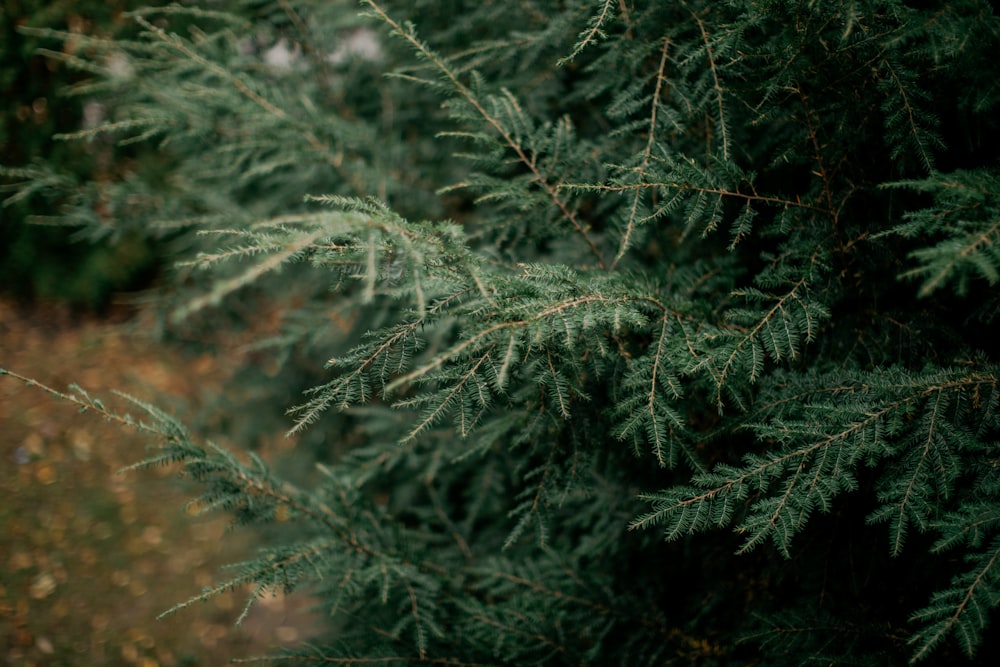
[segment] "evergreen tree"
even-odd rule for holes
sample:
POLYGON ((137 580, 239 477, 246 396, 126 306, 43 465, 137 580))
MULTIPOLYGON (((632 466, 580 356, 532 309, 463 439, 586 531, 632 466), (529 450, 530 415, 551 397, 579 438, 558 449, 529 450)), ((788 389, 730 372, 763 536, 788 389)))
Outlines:
MULTIPOLYGON (((1000 263, 1000 173, 997 162, 1000 23, 985 0, 906 2, 899 0, 627 0, 494 2, 365 0, 361 15, 347 2, 236 0, 135 11, 139 37, 115 40, 45 33, 74 45, 52 53, 96 76, 73 92, 105 100, 113 116, 69 138, 156 146, 167 166, 109 182, 71 182, 51 163, 16 172, 26 190, 60 186, 64 219, 94 230, 136 229, 168 239, 183 257, 164 303, 176 319, 218 318, 232 302, 279 304, 282 334, 259 343, 285 366, 273 379, 252 373, 273 403, 292 386, 305 391, 287 421, 318 473, 295 481, 210 444, 149 403, 128 398, 142 418, 115 412, 79 388, 54 394, 147 433, 157 450, 137 467, 176 462, 203 487, 196 506, 230 511, 238 525, 287 522, 295 526, 194 602, 245 583, 254 586, 248 605, 273 591, 309 590, 331 623, 326 639, 275 659, 304 664, 879 665, 990 660, 987 631, 1000 597, 1000 369, 996 346, 1000 263)), ((234 413, 251 439, 264 426, 258 410, 234 413)))

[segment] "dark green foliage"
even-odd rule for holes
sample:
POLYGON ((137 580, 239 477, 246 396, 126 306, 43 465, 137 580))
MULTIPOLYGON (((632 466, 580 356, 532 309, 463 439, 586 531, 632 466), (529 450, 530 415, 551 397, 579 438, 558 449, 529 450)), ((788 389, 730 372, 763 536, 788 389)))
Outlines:
MULTIPOLYGON (((85 88, 108 99, 115 115, 83 137, 156 146, 169 168, 153 177, 140 171, 98 194, 124 206, 148 233, 173 233, 188 249, 167 302, 176 318, 206 318, 241 302, 278 304, 284 328, 259 346, 285 369, 270 389, 277 398, 292 384, 304 393, 286 425, 318 461, 315 474, 292 483, 263 465, 206 445, 148 405, 159 450, 146 464, 176 461, 205 488, 196 505, 230 511, 238 524, 289 523, 295 527, 215 590, 252 582, 255 598, 274 590, 310 589, 332 621, 327 638, 294 654, 300 664, 902 664, 926 659, 993 664, 989 632, 1000 594, 1000 502, 996 283, 1000 274, 997 138, 1000 25, 989 3, 849 2, 372 2, 361 17, 342 2, 236 2, 136 12, 140 34, 130 41, 90 41, 91 59, 73 64, 105 74, 85 88), (101 72, 112 53, 128 67, 101 72)), ((257 425, 260 414, 237 408, 236 420, 257 425)), ((85 211, 92 189, 68 194, 85 211)))
MULTIPOLYGON (((43 2, 36 0, 21 0, 0 6, 0 90, 4 103, 0 111, 0 232, 0 290, 19 299, 60 299, 80 308, 99 310, 107 306, 114 291, 139 287, 149 281, 157 265, 154 248, 145 234, 127 233, 96 224, 103 216, 121 218, 122 211, 90 210, 87 221, 93 223, 79 238, 69 238, 66 229, 36 225, 31 222, 62 223, 55 214, 64 203, 60 193, 82 180, 113 181, 130 168, 124 163, 107 164, 105 147, 60 141, 54 135, 77 130, 85 123, 84 98, 67 98, 62 92, 82 80, 82 74, 38 52, 45 40, 19 32, 18 28, 51 26, 77 33, 87 31, 101 34, 112 33, 127 2, 43 2), (58 175, 38 164, 43 158, 60 167, 58 175), (33 180, 33 187, 22 188, 26 179, 33 180), (84 243, 85 238, 99 243, 84 243)), ((91 112, 100 109, 100 101, 89 97, 91 112)), ((99 199, 91 190, 89 204, 99 199)))

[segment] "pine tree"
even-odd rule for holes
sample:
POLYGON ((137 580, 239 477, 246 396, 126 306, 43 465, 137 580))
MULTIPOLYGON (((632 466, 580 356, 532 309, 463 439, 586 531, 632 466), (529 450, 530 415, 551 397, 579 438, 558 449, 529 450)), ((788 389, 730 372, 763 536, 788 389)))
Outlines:
MULTIPOLYGON (((51 54, 96 75, 72 93, 102 99, 113 113, 105 123, 66 138, 150 145, 162 154, 157 171, 137 169, 118 182, 71 182, 51 163, 16 172, 24 189, 61 187, 62 218, 95 233, 136 229, 164 240, 182 258, 162 302, 176 322, 218 318, 234 302, 279 304, 284 328, 260 346, 285 366, 266 389, 275 401, 291 386, 305 394, 288 412, 287 429, 301 438, 296 457, 315 457, 315 476, 286 480, 261 460, 221 450, 146 401, 127 397, 138 417, 114 410, 77 387, 53 394, 147 433, 155 452, 136 468, 176 462, 203 487, 195 506, 228 511, 239 526, 292 521, 297 537, 273 542, 192 602, 247 583, 254 588, 247 605, 273 591, 310 590, 330 623, 327 639, 273 659, 298 664, 594 664, 900 664, 927 660, 989 662, 987 630, 1000 600, 1000 368, 996 350, 1000 256, 1000 173, 997 162, 1000 22, 984 0, 912 3, 890 0, 408 2, 365 0, 360 14, 347 2, 244 0, 137 10, 138 38, 113 40, 45 32, 65 45, 51 54)), ((258 410, 235 409, 250 435, 268 427, 258 410)))

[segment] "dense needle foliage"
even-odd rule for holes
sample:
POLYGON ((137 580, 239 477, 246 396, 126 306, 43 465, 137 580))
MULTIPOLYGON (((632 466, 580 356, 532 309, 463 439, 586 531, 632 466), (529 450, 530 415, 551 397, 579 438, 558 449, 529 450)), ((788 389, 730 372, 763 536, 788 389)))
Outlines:
MULTIPOLYGON (((294 653, 299 664, 799 665, 991 662, 988 630, 1000 597, 1000 370, 996 349, 1000 260, 1000 172, 997 165, 1000 23, 986 1, 800 0, 383 1, 349 2, 248 0, 177 5, 132 13, 140 36, 123 40, 32 33, 75 43, 61 58, 96 75, 75 93, 104 100, 111 116, 70 138, 156 146, 168 167, 62 192, 63 217, 90 226, 124 225, 170 238, 183 256, 164 302, 174 318, 207 321, 235 303, 279 305, 282 333, 259 344, 284 370, 248 375, 277 403, 292 385, 304 392, 285 422, 319 472, 292 483, 263 464, 214 447, 150 405, 135 401, 157 451, 144 465, 175 461, 204 486, 198 506, 229 510, 239 524, 279 523, 296 525, 210 592, 250 583, 257 598, 276 590, 309 590, 331 622, 327 637, 294 653)), ((23 189, 58 186, 58 164, 22 169, 23 189)), ((125 422, 140 423, 74 388, 68 399, 125 422)), ((235 410, 233 421, 262 428, 258 409, 235 410)))

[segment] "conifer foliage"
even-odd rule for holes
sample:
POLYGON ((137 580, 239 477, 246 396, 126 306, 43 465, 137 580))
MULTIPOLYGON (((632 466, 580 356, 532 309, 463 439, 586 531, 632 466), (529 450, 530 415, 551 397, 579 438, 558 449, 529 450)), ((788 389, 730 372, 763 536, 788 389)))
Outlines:
POLYGON ((214 447, 151 405, 129 398, 143 418, 116 413, 78 388, 57 394, 113 419, 140 426, 157 449, 141 467, 175 461, 203 487, 196 506, 229 511, 239 525, 284 521, 297 525, 194 601, 248 583, 257 598, 275 591, 308 590, 330 622, 326 638, 274 659, 298 664, 889 665, 941 660, 988 663, 1000 592, 1000 360, 996 346, 1000 265, 1000 166, 997 162, 1000 22, 986 1, 794 0, 364 1, 360 11, 348 2, 236 0, 136 10, 140 36, 120 41, 50 33, 68 44, 51 52, 96 76, 71 92, 103 100, 110 117, 67 138, 155 145, 168 165, 154 175, 137 170, 119 182, 73 183, 45 163, 17 173, 25 190, 59 187, 64 217, 97 232, 112 225, 166 238, 182 257, 166 304, 176 319, 207 317, 250 297, 280 304, 284 329, 260 346, 288 365, 281 377, 305 393, 288 411, 287 429, 312 444, 293 455, 317 458, 315 476, 284 480, 261 461, 214 447))

